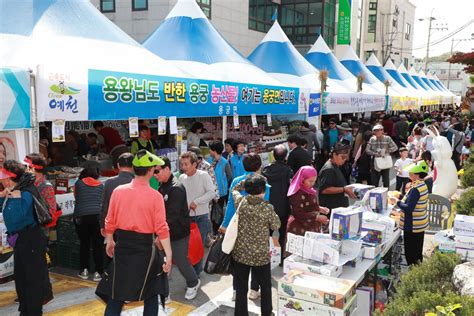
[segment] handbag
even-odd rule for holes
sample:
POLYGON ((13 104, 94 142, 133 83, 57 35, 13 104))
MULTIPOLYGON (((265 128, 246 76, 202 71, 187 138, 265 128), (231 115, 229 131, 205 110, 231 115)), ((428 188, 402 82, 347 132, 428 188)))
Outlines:
POLYGON ((188 249, 188 259, 189 261, 193 266, 199 263, 204 256, 204 249, 200 232, 197 223, 193 222, 191 222, 190 227, 190 231, 188 249))
POLYGON ((217 225, 221 226, 224 217, 224 213, 223 209, 219 203, 215 201, 212 201, 211 214, 211 221, 217 225))
POLYGON ((227 275, 232 274, 232 262, 231 255, 226 254, 222 251, 222 247, 224 238, 224 236, 219 234, 216 239, 211 246, 205 263, 204 270, 206 273, 211 274, 227 275))
POLYGON ((222 246, 222 251, 227 254, 230 254, 234 248, 238 233, 238 231, 239 211, 243 201, 244 201, 245 197, 244 197, 239 204, 237 209, 230 222, 226 230, 222 246))
POLYGON ((393 165, 393 161, 391 156, 389 155, 385 155, 387 156, 379 157, 375 157, 374 160, 374 166, 377 171, 378 171, 391 168, 393 165))

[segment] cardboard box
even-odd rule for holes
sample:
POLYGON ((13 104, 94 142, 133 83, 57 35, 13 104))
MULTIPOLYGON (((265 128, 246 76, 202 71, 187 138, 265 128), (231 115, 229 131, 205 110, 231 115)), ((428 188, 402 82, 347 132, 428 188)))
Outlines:
POLYGON ((343 309, 347 307, 351 301, 351 299, 355 294, 355 281, 341 279, 320 275, 306 275, 299 271, 292 270, 287 273, 287 275, 278 281, 278 294, 293 298, 304 300, 315 303, 343 309))
POLYGON ((339 252, 341 251, 342 243, 342 241, 333 239, 332 238, 330 234, 326 234, 313 232, 306 232, 305 235, 305 240, 309 239, 311 240, 315 240, 323 243, 329 247, 333 248, 334 249, 339 252))
POLYGON ((376 189, 372 189, 369 193, 369 203, 370 207, 374 212, 381 213, 385 210, 387 209, 388 203, 388 188, 374 188, 376 189))
POLYGON ((270 237, 270 257, 271 269, 273 269, 277 267, 281 262, 281 256, 282 254, 280 245, 278 241, 278 238, 274 237, 270 237))
POLYGON ((363 286, 365 287, 359 287, 356 289, 357 299, 357 311, 356 315, 359 316, 371 316, 374 309, 373 303, 374 295, 374 291, 373 287, 369 287, 363 286))
POLYGON ((362 223, 362 210, 358 207, 352 207, 348 208, 336 208, 332 210, 330 225, 331 238, 338 240, 351 239, 360 236, 362 223))
POLYGON ((364 248, 361 248, 359 252, 359 253, 356 258, 352 260, 347 262, 345 265, 348 266, 355 268, 363 259, 364 251, 365 253, 364 248))
POLYGON ((456 253, 460 255, 462 261, 474 261, 474 250, 470 249, 458 248, 456 248, 456 253))
POLYGON ((465 249, 474 250, 474 237, 471 237, 459 235, 457 236, 455 236, 455 248, 461 248, 465 249))
POLYGON ((474 237, 474 216, 470 216, 457 214, 455 217, 454 222, 453 231, 454 235, 458 236, 459 235, 463 236, 474 237))
POLYGON ((381 253, 382 249, 381 245, 373 246, 364 245, 363 250, 364 248, 364 251, 363 258, 372 260, 374 259, 381 253))
POLYGON ((304 242, 303 255, 304 259, 309 259, 323 263, 335 265, 339 265, 340 257, 340 252, 337 250, 327 245, 325 242, 317 240, 309 239, 305 238, 304 242))
POLYGON ((285 275, 291 270, 297 270, 301 271, 305 274, 312 275, 319 274, 332 277, 337 277, 341 275, 343 271, 342 266, 337 266, 323 263, 308 259, 295 255, 291 255, 284 260, 283 271, 285 275))
POLYGON ((357 183, 355 183, 348 186, 348 187, 352 188, 354 193, 355 194, 357 199, 360 200, 364 198, 365 194, 375 187, 375 186, 357 183))
POLYGON ((357 300, 355 295, 350 299, 345 309, 340 309, 304 300, 297 299, 289 297, 285 295, 278 295, 278 316, 303 316, 313 315, 318 316, 322 315, 339 316, 351 316, 355 315, 355 311, 357 307, 357 300))
POLYGON ((365 220, 362 224, 361 234, 363 237, 362 241, 363 239, 364 244, 374 245, 378 245, 380 244, 384 241, 384 237, 386 230, 386 225, 382 224, 383 223, 371 222, 365 222, 365 220))
POLYGON ((14 274, 14 257, 13 252, 11 252, 4 254, 0 254, 0 278, 5 278, 10 276, 14 274))

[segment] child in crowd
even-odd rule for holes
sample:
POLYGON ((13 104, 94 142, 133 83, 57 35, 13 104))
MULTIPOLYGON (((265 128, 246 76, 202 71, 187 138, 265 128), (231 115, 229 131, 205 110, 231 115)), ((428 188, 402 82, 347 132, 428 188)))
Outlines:
POLYGON ((414 161, 408 157, 408 149, 405 147, 403 147, 399 149, 400 158, 396 160, 395 165, 394 165, 397 173, 396 178, 396 190, 401 192, 403 197, 405 193, 405 187, 406 185, 409 181, 409 174, 407 171, 403 170, 414 161))
POLYGON ((428 193, 431 194, 432 193, 434 178, 434 172, 433 167, 432 156, 430 151, 424 151, 421 155, 421 160, 425 161, 428 166, 429 166, 429 170, 428 174, 424 179, 426 186, 427 184, 428 189, 428 193))

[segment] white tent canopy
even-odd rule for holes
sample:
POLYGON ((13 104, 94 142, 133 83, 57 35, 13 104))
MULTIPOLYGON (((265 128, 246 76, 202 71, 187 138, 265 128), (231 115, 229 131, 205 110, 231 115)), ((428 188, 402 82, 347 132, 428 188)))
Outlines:
POLYGON ((214 27, 201 10, 195 0, 179 0, 166 18, 154 32, 144 41, 143 46, 158 56, 171 62, 175 65, 196 77, 204 79, 249 83, 265 85, 282 86, 282 83, 254 65, 233 48, 214 27))

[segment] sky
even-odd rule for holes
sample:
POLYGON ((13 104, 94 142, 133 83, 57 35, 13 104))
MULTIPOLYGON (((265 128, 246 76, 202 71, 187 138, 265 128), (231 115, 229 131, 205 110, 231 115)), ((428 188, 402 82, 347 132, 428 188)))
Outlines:
MULTIPOLYGON (((431 43, 443 37, 456 30, 474 18, 474 0, 410 0, 416 7, 415 16, 414 39, 413 48, 424 47, 420 49, 413 50, 413 55, 418 58, 426 57, 426 48, 429 24, 428 20, 419 21, 420 18, 428 18, 433 8, 433 17, 437 18, 432 23, 432 28, 445 27, 449 30, 431 30, 431 43)), ((474 34, 474 23, 462 31, 442 42, 436 45, 430 46, 430 56, 437 56, 450 51, 451 47, 451 39, 470 39, 473 32, 474 34)), ((474 40, 461 42, 455 41, 453 51, 471 52, 474 47, 474 40)))

